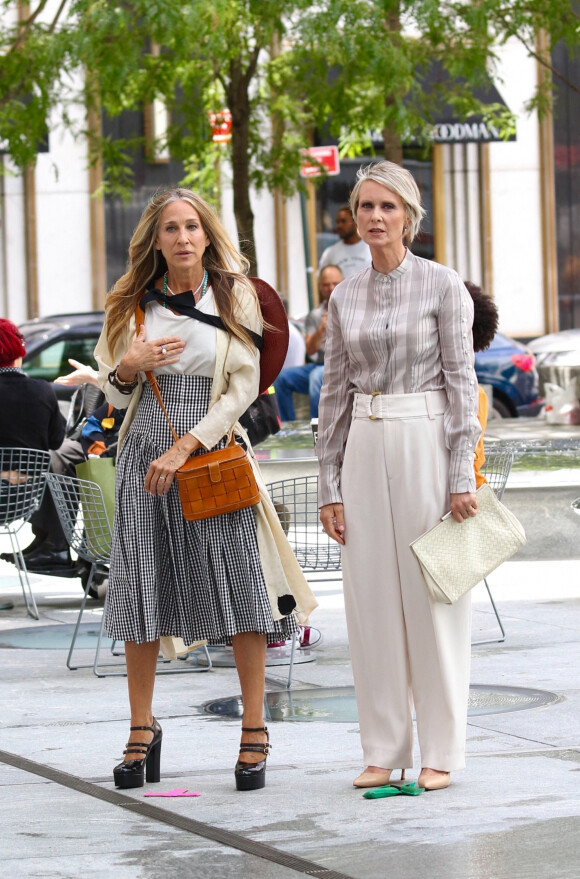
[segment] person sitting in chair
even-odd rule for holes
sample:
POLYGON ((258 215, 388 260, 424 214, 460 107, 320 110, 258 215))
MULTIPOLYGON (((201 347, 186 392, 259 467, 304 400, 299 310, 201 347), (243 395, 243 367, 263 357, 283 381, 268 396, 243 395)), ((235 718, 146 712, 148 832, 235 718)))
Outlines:
POLYGON ((310 311, 305 321, 307 362, 300 366, 284 368, 274 383, 275 392, 282 421, 295 421, 293 393, 309 393, 310 403, 310 418, 318 418, 318 406, 323 378, 327 312, 329 299, 334 289, 343 279, 343 274, 336 265, 327 265, 320 272, 318 281, 320 304, 310 311))
MULTIPOLYGON (((0 447, 14 447, 50 451, 53 465, 55 452, 62 444, 65 438, 66 421, 60 410, 57 398, 51 386, 45 381, 28 377, 22 369, 22 362, 26 352, 24 338, 14 323, 6 319, 0 319, 0 397, 2 401, 2 417, 0 421, 0 447)), ((22 551, 28 570, 37 570, 37 564, 42 569, 45 562, 50 559, 51 564, 70 565, 69 548, 49 495, 46 491, 41 505, 30 520, 35 540, 22 551)), ((5 561, 14 562, 13 553, 2 553, 0 557, 5 561)))

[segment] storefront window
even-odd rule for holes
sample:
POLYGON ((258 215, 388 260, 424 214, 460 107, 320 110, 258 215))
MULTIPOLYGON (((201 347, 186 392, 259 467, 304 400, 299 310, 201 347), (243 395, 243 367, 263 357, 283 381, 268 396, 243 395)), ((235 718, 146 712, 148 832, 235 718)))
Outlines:
MULTIPOLYGON (((110 193, 105 196, 106 259, 107 284, 109 289, 126 271, 128 247, 133 233, 148 202, 158 189, 171 186, 184 177, 184 169, 181 163, 166 161, 162 163, 151 162, 147 160, 144 149, 140 149, 134 158, 132 165, 134 184, 130 200, 126 201, 110 193)), ((113 119, 103 118, 103 134, 114 139, 128 138, 137 134, 144 134, 144 117, 142 113, 134 111, 128 111, 113 119)))

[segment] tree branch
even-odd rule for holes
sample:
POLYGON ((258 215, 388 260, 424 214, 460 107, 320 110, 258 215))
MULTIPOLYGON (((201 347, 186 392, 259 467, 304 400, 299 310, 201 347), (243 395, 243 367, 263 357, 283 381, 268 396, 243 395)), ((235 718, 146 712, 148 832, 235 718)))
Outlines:
POLYGON ((49 0, 40 0, 40 1, 36 9, 29 17, 29 18, 19 23, 19 31, 18 36, 7 54, 9 54, 19 48, 24 43, 36 20, 47 4, 49 0))
MULTIPOLYGON (((26 41, 38 17, 46 6, 49 0, 41 0, 36 8, 26 20, 20 23, 18 36, 6 54, 7 56, 20 49, 26 41)), ((53 33, 60 17, 69 0, 62 0, 47 30, 49 34, 53 33)))
POLYGON ((53 34, 59 19, 65 8, 69 0, 61 0, 61 3, 48 30, 48 34, 53 34))
POLYGON ((577 85, 570 80, 547 60, 545 56, 542 55, 528 45, 525 39, 517 34, 514 34, 527 51, 531 57, 535 59, 555 77, 576 93, 580 94, 580 86, 577 85))
POLYGON ((256 72, 258 59, 259 54, 262 48, 263 48, 261 44, 257 44, 254 49, 250 55, 250 59, 246 71, 244 79, 248 86, 254 76, 256 72))

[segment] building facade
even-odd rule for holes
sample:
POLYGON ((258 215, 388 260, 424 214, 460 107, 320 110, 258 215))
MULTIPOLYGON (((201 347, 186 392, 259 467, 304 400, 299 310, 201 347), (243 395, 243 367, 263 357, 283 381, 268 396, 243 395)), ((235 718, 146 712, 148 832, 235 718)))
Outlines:
MULTIPOLYGON (((414 249, 420 254, 454 267, 464 279, 479 283, 497 299, 502 331, 526 339, 567 326, 580 326, 580 224, 573 222, 580 208, 578 113, 574 111, 578 96, 561 87, 557 94, 555 116, 540 122, 535 114, 527 115, 524 108, 542 71, 515 42, 503 48, 496 84, 506 105, 518 116, 515 141, 495 142, 482 122, 450 120, 437 126, 437 140, 427 157, 413 149, 405 150, 405 163, 417 177, 428 212, 423 236, 414 249)), ((131 233, 149 197, 158 187, 178 183, 184 170, 165 156, 135 159, 135 187, 128 203, 99 193, 100 168, 88 166, 86 143, 55 127, 50 131, 48 152, 39 153, 36 164, 23 174, 14 173, 8 156, 0 156, 5 172, 0 178, 0 313, 17 322, 33 316, 102 309, 108 288, 123 271, 131 233)), ((305 314, 316 296, 316 267, 320 250, 332 241, 336 208, 346 200, 361 160, 342 163, 339 177, 328 178, 317 191, 309 184, 307 194, 283 200, 277 193, 260 192, 252 194, 259 273, 287 299, 291 315, 305 314)), ((225 162, 222 172, 222 218, 232 237, 236 235, 231 187, 225 162)), ((147 114, 132 113, 107 125, 107 133, 121 138, 125 125, 134 133, 147 126, 147 114)))

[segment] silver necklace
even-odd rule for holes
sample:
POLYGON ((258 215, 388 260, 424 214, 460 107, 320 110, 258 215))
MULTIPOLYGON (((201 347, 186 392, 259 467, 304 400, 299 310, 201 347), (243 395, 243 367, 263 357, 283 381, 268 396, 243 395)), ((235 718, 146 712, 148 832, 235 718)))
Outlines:
MULTIPOLYGON (((208 282, 208 273, 205 268, 202 280, 199 285, 193 293, 194 301, 197 294, 201 291, 200 299, 204 297, 206 293, 208 282)), ((167 308, 167 296, 168 292, 172 296, 178 295, 168 286, 168 273, 166 272, 164 276, 163 287, 163 293, 164 299, 163 306, 167 308)))

